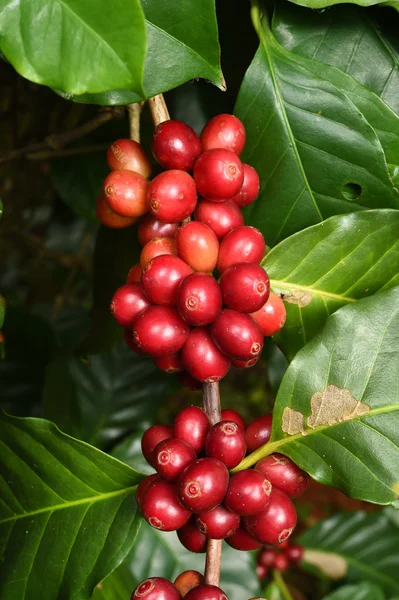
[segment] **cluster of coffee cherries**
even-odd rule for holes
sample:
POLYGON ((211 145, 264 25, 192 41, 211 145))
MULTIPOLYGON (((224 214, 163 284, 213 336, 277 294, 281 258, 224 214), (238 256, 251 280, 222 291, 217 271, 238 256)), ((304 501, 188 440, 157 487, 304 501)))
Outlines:
POLYGON ((263 235, 255 227, 245 226, 240 208, 253 202, 259 193, 259 177, 252 167, 241 162, 239 156, 245 144, 245 130, 242 122, 231 114, 214 117, 205 127, 200 137, 184 122, 169 120, 157 125, 152 140, 152 151, 158 162, 166 169, 148 182, 150 163, 142 148, 132 140, 118 140, 108 151, 108 163, 113 170, 105 180, 103 194, 98 202, 97 211, 100 219, 109 225, 110 210, 122 219, 133 221, 140 217, 138 235, 142 248, 139 264, 133 266, 128 275, 126 284, 117 290, 112 300, 111 309, 117 322, 125 329, 125 341, 135 353, 152 357, 158 367, 168 373, 177 372, 183 384, 194 387, 200 382, 217 382, 225 376, 231 365, 239 368, 250 367, 260 358, 265 336, 273 335, 284 325, 286 314, 284 304, 278 296, 271 292, 268 275, 260 265, 266 247, 263 235), (219 281, 212 275, 216 270, 219 276, 219 281))
POLYGON ((284 455, 272 454, 260 460, 253 469, 244 469, 230 474, 229 470, 236 468, 244 457, 269 441, 273 419, 269 414, 255 419, 247 428, 240 414, 232 410, 223 410, 221 421, 212 426, 205 412, 199 407, 191 406, 182 410, 175 419, 173 427, 155 424, 145 432, 142 438, 142 449, 144 457, 157 472, 146 477, 139 485, 137 491, 137 504, 144 518, 151 526, 163 531, 176 531, 180 542, 191 552, 205 552, 208 539, 225 539, 228 544, 238 550, 251 550, 260 548, 264 544, 280 544, 288 539, 296 524, 296 510, 290 498, 297 496, 303 492, 307 484, 308 476, 284 455))
POLYGON ((303 556, 303 547, 297 544, 291 544, 288 539, 276 546, 263 546, 257 555, 257 573, 258 577, 262 582, 266 579, 271 569, 283 572, 287 570, 290 564, 298 564, 301 560, 303 556))
POLYGON ((185 597, 188 600, 228 600, 227 596, 219 587, 211 585, 206 585, 204 577, 198 572, 191 569, 180 574, 173 584, 165 578, 156 577, 147 579, 138 585, 134 591, 131 600, 138 600, 142 598, 146 600, 180 600, 185 597))

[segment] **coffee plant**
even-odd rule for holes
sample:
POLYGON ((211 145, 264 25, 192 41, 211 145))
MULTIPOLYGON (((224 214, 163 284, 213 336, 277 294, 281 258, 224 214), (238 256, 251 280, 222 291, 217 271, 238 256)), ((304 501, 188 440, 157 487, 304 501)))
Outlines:
POLYGON ((116 0, 106 3, 90 0, 0 0, 0 41, 2 81, 0 167, 1 221, 0 380, 0 600, 399 600, 399 2, 375 0, 253 0, 230 2, 207 0, 116 0))

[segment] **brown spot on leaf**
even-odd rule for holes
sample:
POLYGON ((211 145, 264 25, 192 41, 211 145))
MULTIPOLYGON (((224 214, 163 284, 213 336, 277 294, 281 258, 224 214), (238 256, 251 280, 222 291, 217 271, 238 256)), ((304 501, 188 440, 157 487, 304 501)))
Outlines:
POLYGON ((303 560, 312 565, 320 569, 325 575, 331 579, 338 579, 343 578, 347 574, 348 566, 344 558, 338 555, 333 553, 310 550, 305 550, 303 557, 303 560))
POLYGON ((370 412, 370 407, 366 404, 354 398, 349 390, 338 387, 334 385, 329 385, 323 391, 314 393, 311 399, 311 414, 307 420, 307 425, 313 429, 325 425, 333 425, 340 422, 347 421, 366 414, 370 412))
POLYGON ((308 292, 301 291, 292 291, 288 293, 284 293, 282 296, 283 301, 292 304, 296 304, 301 308, 305 307, 311 303, 312 299, 312 295, 308 292))
POLYGON ((399 482, 395 482, 393 486, 392 487, 392 491, 393 489, 394 493, 398 495, 399 498, 399 482))
POLYGON ((299 433, 306 434, 304 423, 304 417, 302 413, 293 409, 289 407, 285 407, 282 418, 282 430, 286 433, 290 435, 294 435, 299 433))

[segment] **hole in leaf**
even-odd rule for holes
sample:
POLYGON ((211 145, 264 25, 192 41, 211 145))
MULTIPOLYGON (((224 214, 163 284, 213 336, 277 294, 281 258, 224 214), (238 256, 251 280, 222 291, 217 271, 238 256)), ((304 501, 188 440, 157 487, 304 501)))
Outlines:
POLYGON ((355 183, 346 183, 342 189, 342 193, 345 198, 350 201, 354 201, 358 199, 360 196, 362 192, 362 190, 361 186, 355 183))

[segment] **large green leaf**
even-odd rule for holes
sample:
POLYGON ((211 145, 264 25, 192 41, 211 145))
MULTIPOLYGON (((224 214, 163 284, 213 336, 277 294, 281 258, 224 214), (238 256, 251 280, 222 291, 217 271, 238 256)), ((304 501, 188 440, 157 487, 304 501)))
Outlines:
POLYGON ((289 360, 321 329, 329 315, 342 306, 399 284, 399 211, 387 210, 364 211, 348 215, 332 217, 324 222, 297 233, 282 242, 267 254, 262 264, 269 274, 273 290, 281 294, 286 302, 287 323, 275 339, 283 349, 289 360))
POLYGON ((354 585, 346 585, 339 588, 339 589, 324 597, 323 600, 385 600, 385 596, 381 588, 373 584, 364 582, 354 585))
POLYGON ((0 595, 3 600, 36 600, 41 597, 47 600, 84 600, 90 597, 96 584, 122 562, 134 542, 141 519, 136 517, 134 497, 136 486, 141 478, 140 474, 117 460, 86 444, 61 433, 52 423, 39 419, 23 419, 0 415, 0 452, 0 556, 0 595))
POLYGON ((376 503, 398 505, 399 483, 399 389, 397 377, 399 366, 399 286, 340 309, 329 318, 322 333, 300 351, 288 368, 280 387, 273 413, 273 428, 271 441, 242 461, 237 470, 253 464, 263 456, 277 451, 287 455, 319 482, 338 488, 349 496, 376 503))
MULTIPOLYGON (((336 576, 340 575, 353 582, 366 581, 379 586, 391 594, 399 593, 399 580, 397 576, 399 565, 399 556, 397 552, 399 545, 399 530, 383 511, 371 514, 360 511, 349 514, 338 514, 321 521, 301 535, 298 541, 305 549, 304 560, 312 564, 319 565, 323 570, 332 571, 336 570, 336 576)), ((358 596, 340 595, 331 595, 331 598, 347 599, 356 600, 358 596)), ((366 594, 358 598, 379 600, 380 595, 371 596, 366 594)))
POLYGON ((244 79, 234 112, 243 120, 247 130, 247 145, 242 158, 257 169, 261 178, 261 191, 258 199, 246 211, 247 222, 260 228, 266 237, 267 243, 271 245, 295 232, 335 214, 340 214, 368 208, 392 207, 399 208, 399 194, 390 178, 383 149, 375 132, 349 98, 332 83, 327 64, 323 78, 314 74, 312 61, 290 53, 278 44, 269 27, 266 15, 260 20, 258 10, 253 10, 254 22, 261 40, 259 49, 244 79))
POLYGON ((111 3, 102 3, 101 9, 96 0, 33 0, 26 2, 20 0, 1 0, 0 5, 0 47, 6 58, 20 74, 32 81, 59 89, 66 93, 76 94, 93 93, 127 87, 143 97, 143 78, 147 36, 144 15, 139 0, 115 0, 111 3))

